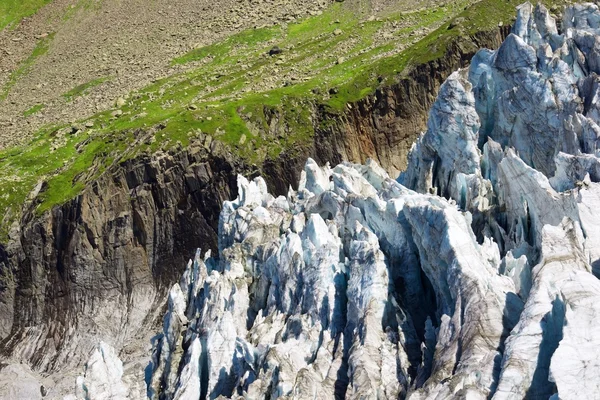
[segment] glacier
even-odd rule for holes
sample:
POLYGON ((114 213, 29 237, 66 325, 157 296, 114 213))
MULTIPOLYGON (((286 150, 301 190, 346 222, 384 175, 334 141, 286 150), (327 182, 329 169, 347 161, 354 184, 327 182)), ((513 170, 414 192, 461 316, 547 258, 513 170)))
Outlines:
MULTIPOLYGON (((592 2, 565 7, 560 25, 544 6, 525 3, 519 7, 512 32, 497 51, 480 50, 467 69, 456 71, 443 84, 430 113, 428 127, 411 150, 407 169, 396 180, 371 160, 364 165, 346 163, 321 166, 308 159, 297 189, 277 198, 269 194, 264 179, 238 177, 238 198, 224 203, 219 222, 219 252, 214 256, 199 250, 179 282, 171 288, 162 330, 153 340, 144 382, 126 372, 116 350, 107 343, 99 343, 69 399, 201 399, 232 398, 255 399, 554 399, 600 399, 600 229, 600 67, 600 9, 592 2)), ((28 372, 15 369, 14 374, 29 377, 28 372)))

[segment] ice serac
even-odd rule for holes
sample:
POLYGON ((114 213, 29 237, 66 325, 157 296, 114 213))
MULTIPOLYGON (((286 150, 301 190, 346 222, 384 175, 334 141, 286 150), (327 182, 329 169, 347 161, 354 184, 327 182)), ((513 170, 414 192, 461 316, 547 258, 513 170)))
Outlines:
MULTIPOLYGON (((466 71, 460 71, 452 74, 441 87, 436 101, 431 109, 427 133, 416 144, 409 158, 410 167, 404 175, 404 184, 421 192, 428 192, 458 199, 464 204, 475 200, 484 200, 490 189, 486 186, 478 186, 485 181, 479 178, 480 155, 477 148, 478 132, 480 128, 480 120, 476 110, 472 86, 468 80, 466 71)), ((471 204, 476 207, 485 207, 486 204, 471 204)))
POLYGON ((577 391, 581 395, 597 393, 598 382, 596 378, 584 378, 585 385, 574 390, 573 383, 590 373, 597 373, 598 367, 597 350, 585 354, 573 349, 574 343, 590 344, 597 342, 587 330, 590 323, 589 317, 594 317, 599 308, 589 301, 597 297, 600 283, 590 272, 590 267, 583 251, 583 235, 578 224, 566 217, 558 226, 546 225, 543 229, 543 236, 540 262, 534 269, 535 280, 519 322, 507 342, 500 380, 495 399, 518 398, 548 398, 558 391, 560 398, 576 398, 577 391), (575 313, 580 313, 580 319, 575 319, 575 313), (550 372, 551 362, 554 366, 554 372, 550 372), (570 320, 565 319, 569 309, 570 320), (557 387, 556 382, 562 385, 557 387), (564 336, 568 332, 569 337, 564 336))
POLYGON ((162 335, 154 349, 151 398, 178 398, 177 392, 212 397, 224 396, 310 398, 404 398, 416 389, 417 380, 426 386, 413 394, 415 398, 462 393, 487 397, 496 377, 495 364, 501 357, 502 342, 516 323, 522 306, 510 278, 496 274, 500 258, 497 246, 478 244, 470 228, 471 218, 446 199, 412 192, 390 178, 372 161, 367 166, 348 164, 321 168, 309 159, 299 192, 290 192, 288 198, 269 196, 260 177, 251 182, 239 177, 240 194, 237 200, 226 204, 221 215, 221 249, 219 259, 195 257, 180 283, 173 287, 162 335), (440 388, 431 383, 438 379, 453 382, 440 388), (420 303, 409 297, 420 293, 423 298, 420 303))
MULTIPOLYGON (((554 19, 543 6, 526 3, 518 8, 518 16, 511 34, 497 51, 483 50, 475 56, 468 73, 468 82, 464 83, 464 72, 450 76, 431 111, 430 121, 449 117, 440 110, 461 110, 450 117, 456 119, 468 109, 476 109, 480 127, 469 142, 478 144, 475 151, 462 151, 477 166, 470 173, 478 183, 471 183, 467 188, 492 187, 492 192, 443 190, 445 182, 453 182, 466 161, 454 162, 455 169, 439 168, 435 164, 448 149, 470 149, 449 123, 440 128, 432 125, 413 147, 408 168, 398 181, 420 192, 438 193, 473 215, 472 229, 479 243, 496 243, 500 252, 497 273, 513 278, 515 292, 510 294, 524 301, 523 312, 516 309, 509 316, 519 321, 498 349, 502 361, 496 364, 496 373, 490 394, 495 399, 548 398, 594 398, 598 392, 598 379, 587 375, 596 373, 600 352, 591 349, 597 340, 592 332, 598 307, 592 300, 598 295, 600 221, 592 210, 598 205, 598 119, 597 104, 598 40, 600 32, 600 12, 595 4, 569 6, 564 10, 561 34, 554 19), (467 93, 448 97, 445 93, 455 87, 463 88, 467 93), (429 175, 414 173, 423 169, 424 162, 430 162, 429 175), (468 96, 473 96, 474 102, 459 106, 468 96), (584 355, 575 343, 590 350, 584 355)), ((436 351, 434 363, 443 354, 436 351)), ((444 384, 432 382, 428 382, 438 388, 444 384)))
POLYGON ((122 381, 123 373, 123 364, 112 347, 105 343, 100 343, 93 352, 85 367, 85 375, 77 378, 76 383, 77 398, 90 399, 106 400, 118 398, 123 399, 129 398, 129 388, 127 384, 122 381))
MULTIPOLYGON (((146 370, 147 393, 151 400, 241 398, 253 399, 451 399, 594 399, 600 390, 600 322, 600 216, 600 172, 597 145, 600 135, 599 71, 600 10, 592 3, 565 8, 561 29, 547 9, 527 3, 519 7, 512 33, 497 51, 482 50, 474 58, 470 68, 450 75, 430 112, 428 128, 412 149, 407 170, 395 181, 374 162, 320 166, 308 159, 296 191, 290 189, 287 197, 269 195, 264 179, 238 177, 238 198, 225 203, 220 215, 218 254, 197 252, 180 281, 171 288, 162 330, 153 340, 152 359, 146 370)), ((132 382, 109 349, 101 345, 92 356, 79 387, 132 393, 132 382)))

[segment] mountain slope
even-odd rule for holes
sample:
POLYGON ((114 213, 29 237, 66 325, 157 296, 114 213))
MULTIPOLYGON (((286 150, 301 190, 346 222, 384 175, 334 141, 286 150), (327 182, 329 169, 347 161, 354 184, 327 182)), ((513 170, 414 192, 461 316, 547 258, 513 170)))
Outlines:
MULTIPOLYGON (((54 0, 20 23, 0 31, 0 46, 4 55, 0 62, 0 97, 4 111, 0 128, 3 149, 14 142, 21 143, 43 125, 69 122, 88 117, 98 111, 110 108, 118 98, 148 85, 154 80, 188 69, 180 66, 175 69, 171 60, 179 59, 191 50, 222 42, 232 35, 249 30, 271 28, 274 33, 285 32, 288 26, 313 17, 313 28, 334 22, 331 11, 328 19, 314 18, 334 7, 342 24, 351 15, 356 19, 367 20, 371 14, 382 18, 411 10, 418 10, 422 13, 431 3, 425 0, 396 2, 391 6, 387 5, 364 7, 361 2, 332 3, 327 1, 283 2, 268 0, 258 2, 222 0, 215 6, 208 2, 195 2, 187 0, 147 2, 138 1, 54 0), (47 47, 43 54, 35 49, 41 45, 47 47), (15 136, 15 130, 24 133, 15 136)), ((34 10, 25 6, 32 1, 15 6, 6 4, 10 10, 8 17, 13 20, 34 10)), ((444 10, 448 18, 456 13, 455 5, 464 6, 468 1, 453 1, 444 10)), ((426 26, 439 17, 427 18, 418 15, 409 18, 426 26)), ((319 32, 306 31, 305 38, 318 39, 319 32)), ((230 68, 220 74, 228 75, 236 73, 230 68)), ((202 79, 210 79, 213 71, 208 71, 202 79)), ((336 42, 347 41, 344 34, 336 42)), ((326 58, 336 59, 335 54, 328 54, 326 58)), ((325 51, 319 48, 313 57, 325 51)), ((261 42, 271 38, 267 35, 261 42)))
MULTIPOLYGON (((453 44, 441 58, 416 68, 396 85, 376 91, 375 95, 355 103, 347 113, 335 114, 319 109, 314 136, 262 164, 254 165, 238 151, 209 134, 198 134, 186 148, 176 145, 169 150, 129 156, 139 146, 152 146, 152 137, 159 137, 164 127, 100 135, 69 131, 53 134, 51 143, 42 137, 26 150, 16 149, 7 153, 2 171, 11 184, 0 187, 12 212, 3 215, 9 238, 1 252, 2 282, 1 310, 3 321, 4 351, 15 359, 30 363, 37 371, 49 372, 80 364, 94 344, 92 340, 98 329, 122 343, 146 334, 156 322, 155 314, 144 316, 143 310, 159 310, 164 301, 168 287, 178 279, 186 261, 197 247, 217 249, 218 215, 223 201, 236 196, 235 175, 240 172, 251 174, 265 171, 270 186, 283 194, 290 185, 296 185, 300 169, 309 155, 322 161, 348 159, 361 160, 370 155, 397 155, 396 149, 408 150, 412 137, 404 131, 416 130, 433 97, 431 93, 451 70, 464 64, 479 45, 497 46, 502 35, 495 26, 492 31, 476 35, 460 46, 453 44), (47 149, 57 141, 68 142, 51 153, 47 149), (45 176, 47 167, 58 168, 58 175, 45 176), (120 315, 118 324, 108 323, 108 316, 120 315), (145 289, 134 296, 136 285, 145 289), (30 184, 34 191, 19 191, 30 184), (23 217, 16 214, 23 202, 23 217), (124 149, 127 157, 120 158, 118 153, 124 149), (91 307, 82 309, 81 302, 91 307), (114 303, 105 299, 119 299, 114 303)), ((278 108, 265 108, 263 112, 274 129, 271 138, 287 128, 278 108)))
POLYGON ((598 392, 598 323, 600 222, 594 212, 600 201, 597 145, 599 138, 597 53, 591 45, 600 34, 600 10, 594 4, 576 5, 565 9, 561 34, 546 8, 527 3, 520 7, 512 32, 497 51, 481 50, 468 68, 453 73, 442 86, 430 114, 427 130, 412 148, 407 169, 396 182, 374 162, 320 167, 312 160, 307 161, 297 190, 276 198, 269 194, 265 180, 238 178, 237 200, 225 202, 219 218, 218 258, 199 253, 169 293, 162 333, 153 339, 151 360, 142 385, 142 364, 125 368, 108 342, 98 345, 76 385, 77 394, 94 398, 218 398, 465 398, 488 399, 557 398, 565 399, 594 398, 598 392))
MULTIPOLYGON (((216 239, 219 227, 218 218, 222 202, 244 192, 238 193, 234 176, 241 171, 251 177, 264 171, 267 184, 279 194, 286 193, 288 185, 297 183, 301 165, 308 156, 317 157, 319 162, 349 160, 362 161, 372 154, 390 171, 400 170, 406 159, 406 151, 422 124, 425 110, 433 100, 432 91, 436 90, 441 80, 455 68, 467 64, 470 53, 483 44, 493 46, 499 43, 505 29, 499 28, 495 18, 491 17, 481 25, 479 21, 471 27, 475 30, 488 27, 489 32, 461 36, 459 32, 466 26, 465 21, 448 21, 435 31, 397 55, 381 59, 349 81, 336 85, 331 93, 314 93, 310 86, 302 87, 312 96, 307 99, 304 92, 293 94, 295 84, 269 90, 268 94, 275 94, 273 104, 254 97, 230 98, 222 103, 209 101, 207 109, 202 109, 200 102, 190 102, 186 94, 188 82, 178 81, 179 77, 166 77, 139 97, 131 96, 113 117, 105 112, 79 124, 70 124, 64 129, 49 129, 47 133, 42 134, 29 146, 12 149, 2 154, 3 192, 4 210, 13 210, 4 214, 5 227, 11 226, 6 246, 0 246, 1 297, 0 302, 5 340, 2 344, 3 360, 28 364, 33 368, 33 372, 22 366, 11 366, 11 373, 27 377, 27 382, 42 382, 52 397, 70 390, 81 365, 100 337, 116 348, 115 353, 106 345, 99 346, 83 380, 96 381, 102 386, 102 369, 95 371, 91 364, 103 368, 101 362, 109 362, 118 354, 125 361, 124 378, 133 398, 146 392, 143 371, 147 361, 149 339, 158 328, 170 285, 177 280, 192 249, 197 247, 219 249, 216 239), (144 113, 143 107, 157 111, 158 115, 147 115, 136 120, 130 119, 134 112, 144 113), (258 130, 256 141, 263 140, 266 144, 257 147, 250 139, 253 128, 258 130), (163 101, 183 99, 172 109, 163 109, 163 101), (196 131, 191 139, 187 137, 189 127, 200 126, 202 133, 196 131), (394 65, 409 67, 398 77, 394 65), (152 96, 166 96, 172 97, 150 100, 152 96), (249 104, 257 108, 248 111, 249 104), (380 75, 371 71, 389 73, 380 75), (305 132, 307 121, 310 131, 305 132), (274 154, 261 153, 272 150, 274 154)), ((560 154, 555 162, 553 157, 559 149, 578 156, 578 148, 588 153, 593 152, 593 125, 588 120, 594 121, 593 98, 589 93, 594 87, 592 80, 584 82, 577 96, 570 97, 567 84, 556 96, 566 105, 564 111, 566 117, 572 117, 573 127, 559 129, 555 119, 549 118, 550 126, 543 125, 544 118, 528 109, 535 103, 517 91, 508 103, 515 101, 522 108, 508 109, 503 116, 521 113, 517 122, 503 123, 496 136, 491 133, 496 119, 485 115, 492 110, 506 111, 492 101, 496 93, 492 86, 487 92, 474 81, 479 97, 474 110, 461 114, 471 101, 469 84, 465 83, 465 77, 453 76, 443 91, 435 109, 443 114, 445 101, 461 98, 460 107, 456 107, 457 114, 465 119, 455 123, 460 126, 446 135, 458 134, 460 139, 440 147, 439 127, 446 124, 430 118, 431 131, 413 153, 408 173, 402 180, 406 185, 418 190, 453 197, 463 210, 469 209, 473 216, 473 234, 483 243, 483 236, 494 237, 503 256, 516 245, 519 249, 506 256, 504 270, 513 275, 515 288, 504 289, 498 285, 499 293, 508 294, 501 304, 508 304, 512 313, 519 303, 509 292, 524 297, 528 291, 539 293, 546 288, 540 281, 536 290, 527 283, 528 276, 521 256, 529 257, 526 265, 533 265, 538 262, 540 253, 547 252, 549 261, 553 259, 553 248, 544 247, 544 243, 559 243, 569 238, 572 253, 584 246, 584 251, 593 254, 593 240, 588 240, 594 229, 594 222, 584 228, 587 242, 582 245, 577 223, 590 218, 577 217, 578 213, 593 209, 593 193, 580 192, 584 198, 579 206, 573 205, 573 199, 553 194, 541 176, 532 173, 516 161, 510 153, 506 154, 505 169, 500 172, 492 166, 503 157, 495 144, 489 144, 484 149, 486 135, 496 139, 503 145, 516 147, 525 161, 550 177, 555 170, 560 172, 552 181, 556 192, 587 183, 583 171, 590 171, 590 180, 595 180, 594 157, 579 157, 575 159, 560 154), (553 139, 548 147, 534 136, 520 135, 511 136, 511 125, 521 128, 533 126, 553 139), (576 222, 574 228, 566 222, 563 231, 543 231, 544 220, 557 225, 564 214, 562 208, 570 207, 567 214, 576 222), (521 195, 522 189, 517 182, 527 188, 541 186, 524 206, 521 195), (550 214, 546 209, 534 210, 534 204, 547 202, 546 192, 550 193, 554 202, 550 214), (475 129, 475 113, 483 127, 475 129), (477 156, 478 149, 487 151, 487 157, 477 156), (584 105, 583 113, 576 105, 580 99, 584 105), (484 133, 473 139, 474 129, 484 133), (522 176, 534 175, 529 181, 523 181, 522 176), (468 122, 468 129, 462 129, 464 120, 468 122), (573 133, 577 139, 562 134, 573 133), (501 188, 496 187, 499 181, 504 182, 501 188), (514 222, 507 216, 516 216, 514 222), (586 114, 584 119, 576 114, 586 114), (583 211, 574 211, 578 207, 583 211)), ((372 387, 376 387, 382 379, 386 381, 386 394, 409 392, 425 382, 430 373, 426 356, 432 355, 417 352, 423 340, 430 349, 433 344, 431 332, 427 334, 427 316, 431 321, 432 327, 442 321, 436 307, 443 302, 433 299, 435 293, 444 292, 446 305, 443 311, 450 316, 451 310, 460 309, 447 298, 444 281, 439 281, 435 289, 427 284, 415 285, 415 298, 426 298, 428 305, 420 312, 412 305, 396 301, 417 324, 415 328, 417 339, 406 352, 409 361, 404 360, 397 382, 384 375, 374 376, 372 387)), ((592 55, 581 55, 574 50, 579 46, 586 51, 586 27, 578 27, 581 43, 572 45, 573 40, 556 57, 568 64, 575 74, 591 75, 594 63, 592 55)), ((231 41, 246 40, 238 49, 247 50, 249 45, 256 50, 258 59, 276 61, 277 57, 261 55, 272 48, 273 43, 263 42, 254 43, 251 39, 270 30, 253 30, 250 36, 236 36, 210 49, 213 53, 231 51, 231 41)), ((505 56, 506 86, 497 86, 502 92, 511 93, 511 62, 531 68, 531 51, 525 51, 527 57, 519 58, 522 45, 512 37, 505 47, 505 56)), ((375 249, 375 240, 371 234, 357 231, 355 251, 347 253, 359 260, 357 253, 374 258, 373 269, 382 273, 387 250, 383 249, 384 261, 375 249)), ((425 227, 431 215, 420 209, 440 201, 459 222, 461 232, 466 232, 471 222, 440 199, 427 197, 423 204, 416 202, 413 226, 425 227)), ((529 78, 534 89, 538 90, 539 76, 551 75, 552 82, 562 83, 561 79, 565 66, 557 61, 552 61, 562 69, 534 71, 529 78)), ((379 191, 379 180, 384 180, 394 187, 392 181, 385 180, 385 173, 376 168, 375 179, 367 169, 366 195, 361 190, 353 194, 375 199, 369 184, 379 191)), ((224 385, 217 387, 214 382, 220 371, 214 371, 210 390, 229 390, 239 384, 242 389, 249 388, 250 382, 231 383, 236 375, 229 374, 224 385)), ((496 252, 488 249, 487 245, 473 244, 474 252, 485 252, 484 264, 497 269, 496 252)), ((364 365, 358 356, 354 361, 339 359, 345 367, 335 365, 333 369, 341 373, 340 384, 347 388, 344 372, 352 362, 370 371, 373 365, 364 365)), ((538 382, 542 378, 541 393, 553 392, 552 386, 544 382, 547 367, 544 363, 540 368, 534 368, 532 381, 538 382)), ((500 326, 494 326, 490 336, 493 340, 503 342, 514 321, 510 320, 500 326)), ((419 249, 415 240, 410 247, 412 263, 424 253, 429 254, 429 237, 421 238, 423 248, 419 249)), ((464 11, 464 15, 470 15, 475 21, 476 12, 493 6, 498 2, 483 2, 464 11)), ((181 379, 162 368, 155 373, 156 382, 181 379)), ((340 167, 336 173, 356 179, 354 170, 364 173, 364 167, 340 167)), ((543 39, 532 39, 534 28, 525 23, 525 30, 518 34, 540 42, 528 42, 537 49, 543 39)), ((447 388, 437 388, 438 381, 434 379, 423 389, 424 393, 446 393, 447 388)), ((490 53, 483 52, 474 60, 483 68, 490 67, 490 53)), ((454 353, 456 343, 465 344, 467 339, 454 337, 448 343, 447 354, 454 353)), ((394 282, 394 297, 399 298, 406 295, 401 280, 394 282)), ((419 266, 448 264, 445 260, 428 259, 418 262, 419 266)), ((562 305, 557 301, 549 313, 561 321, 562 305)), ((263 376, 258 391, 262 393, 276 377, 263 376)), ((557 347, 557 335, 550 331, 545 337, 550 337, 549 354, 557 347)), ((573 261, 589 276, 589 262, 584 258, 573 261)), ((434 376, 443 375, 455 369, 442 362, 434 376)), ((479 393, 495 390, 494 386, 483 383, 474 389, 479 393)), ((452 382, 463 382, 464 376, 470 373, 468 364, 452 382)), ((492 372, 485 370, 485 378, 498 379, 497 361, 492 372)), ((502 9, 495 9, 502 18, 510 19, 503 7, 511 8, 509 3, 502 3, 502 9)), ((523 329, 534 326, 539 320, 530 309, 532 324, 523 324, 523 329)), ((315 20, 308 20, 298 24, 297 28, 310 27, 315 20)), ((366 20, 364 29, 384 22, 366 20)), ((553 93, 540 90, 550 105, 553 93)), ((334 34, 336 24, 334 19, 329 38, 343 36, 334 34)), ((533 52, 535 56, 546 62, 549 56, 533 52)), ((412 193, 392 193, 402 200, 412 193)), ((551 51, 561 39, 552 36, 551 51)), ((208 391, 206 383, 189 381, 190 385, 203 386, 208 391)), ((520 390, 525 390, 533 384, 519 383, 520 390)), ((490 312, 497 312, 496 306, 485 303, 490 312)), ((333 66, 339 71, 346 68, 342 62, 333 66)), ((506 282, 490 272, 493 281, 506 282)), ((357 294, 359 285, 355 283, 351 293, 357 294)), ((504 349, 495 349, 494 355, 504 354, 504 349)), ((311 187, 309 192, 317 194, 321 189, 311 187)), ((194 364, 185 370, 193 376, 194 364)), ((377 331, 376 339, 388 344, 377 331)), ((545 112, 551 114, 557 111, 549 106, 545 112)), ((252 308, 250 314, 260 311, 258 305, 252 308)), ((388 365, 389 358, 382 356, 380 360, 388 365)), ((459 322, 450 321, 448 326, 456 327, 459 322)), ((325 13, 314 18, 331 18, 325 13)), ((180 363, 180 359, 171 357, 172 363, 180 363)), ((320 217, 325 220, 331 219, 328 213, 320 217)), ((430 281, 435 277, 423 270, 430 281)), ((475 75, 481 78, 481 71, 473 70, 475 75)), ((341 390, 334 385, 325 390, 341 390)), ((171 387, 175 392, 178 387, 176 381, 171 387)), ((482 294, 478 291, 474 291, 474 299, 482 294)), ((340 16, 340 24, 349 23, 340 16)), ((413 268, 413 280, 419 270, 413 268)), ((465 294, 464 301, 470 301, 470 295, 465 294)), ((523 353, 516 344, 515 353, 523 353)), ((533 359, 538 353, 526 353, 533 359)), ((288 384, 284 383, 281 390, 287 390, 288 384)), ((309 170, 315 170, 314 165, 309 163, 309 170)), ((382 286, 380 281, 373 283, 378 287, 382 286)), ((315 301, 325 301, 318 295, 315 301)), ((178 365, 186 369, 185 361, 178 365)), ((123 386, 119 385, 114 389, 121 391, 123 386)), ((585 291, 593 292, 593 285, 585 291)), ((113 364, 118 372, 118 361, 113 364)), ((347 195, 337 189, 338 190, 337 195, 347 195)), ((281 202, 275 206, 285 208, 281 202)), ((266 190, 261 184, 261 194, 266 190)), ((545 33, 540 36, 548 41, 545 33)), ((377 196, 389 196, 379 192, 377 196)), ((328 184, 319 184, 326 189, 328 184)), ((567 296, 576 296, 575 291, 567 296)), ((457 245, 451 241, 449 247, 457 245)), ((549 362, 546 354, 542 358, 549 362)), ((311 334, 318 331, 311 328, 311 334)), ((325 175, 332 173, 327 169, 325 175)))
MULTIPOLYGON (((389 135, 406 137, 385 155, 379 144, 362 146, 358 154, 367 151, 367 156, 386 155, 380 161, 389 172, 396 173, 404 168, 408 146, 424 125, 426 110, 432 100, 429 92, 438 86, 429 84, 422 94, 411 80, 411 71, 425 63, 441 60, 448 53, 469 53, 491 41, 476 39, 477 32, 495 32, 499 23, 507 23, 517 2, 500 4, 488 0, 470 6, 468 1, 451 2, 430 8, 405 10, 413 4, 401 2, 399 12, 383 7, 381 17, 355 14, 357 6, 350 2, 332 4, 323 14, 276 26, 247 30, 228 38, 210 45, 186 53, 180 49, 166 55, 149 54, 168 69, 140 74, 138 65, 124 66, 124 71, 147 82, 160 76, 165 77, 127 97, 132 86, 120 74, 96 74, 86 68, 96 68, 98 51, 111 56, 116 66, 122 54, 130 59, 140 59, 129 53, 129 47, 143 51, 145 46, 128 44, 123 51, 98 50, 93 46, 119 44, 109 38, 85 41, 91 49, 78 55, 82 60, 61 68, 65 52, 56 46, 73 46, 71 39, 82 34, 67 31, 87 28, 89 20, 102 27, 111 25, 94 19, 98 14, 120 21, 112 15, 123 12, 124 5, 106 10, 85 2, 65 12, 66 3, 54 2, 34 16, 58 21, 53 33, 25 46, 15 41, 17 48, 31 52, 7 67, 4 86, 9 96, 2 102, 10 121, 5 126, 2 145, 9 148, 0 153, 1 187, 11 186, 0 194, 0 209, 5 217, 1 225, 4 233, 21 212, 23 204, 39 182, 44 182, 39 213, 78 195, 86 185, 114 163, 147 152, 171 148, 180 142, 185 146, 201 129, 256 165, 310 142, 319 131, 346 131, 345 122, 358 112, 350 110, 357 101, 378 97, 376 89, 399 85, 401 89, 416 91, 402 95, 425 97, 385 122, 389 135), (89 117, 97 107, 85 103, 96 98, 95 92, 108 86, 119 91, 103 97, 101 110, 118 103, 117 108, 89 117), (39 70, 70 74, 72 68, 88 75, 67 86, 65 78, 41 75, 39 70), (57 96, 53 106, 40 104, 39 83, 50 96, 57 96), (264 55, 276 45, 285 51, 274 57, 264 55), (31 129, 49 121, 54 123, 34 133, 31 129), (71 11, 67 20, 56 17, 71 11), (32 96, 33 102, 23 101, 22 96, 32 96), (31 86, 13 87, 11 82, 31 86), (16 140, 24 145, 12 147, 16 140), (173 59, 175 53, 183 56, 173 59)), ((4 43, 12 43, 12 31, 4 30, 4 43)), ((446 76, 433 72, 435 82, 446 76)), ((445 70, 445 65, 432 65, 432 69, 445 70)), ((163 26, 151 24, 152 28, 162 32, 163 26)), ((125 31, 120 40, 136 33, 125 31)), ((311 8, 310 14, 322 13, 311 8)), ((27 37, 36 36, 32 30, 27 37)), ((235 31, 222 32, 225 36, 235 31)), ((399 103, 411 101, 403 98, 399 103)))

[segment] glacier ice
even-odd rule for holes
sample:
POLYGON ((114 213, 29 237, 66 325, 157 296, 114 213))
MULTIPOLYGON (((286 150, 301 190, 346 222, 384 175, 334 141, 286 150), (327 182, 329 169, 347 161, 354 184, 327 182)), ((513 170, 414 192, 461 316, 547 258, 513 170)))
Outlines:
POLYGON ((490 206, 501 207, 520 222, 498 226, 507 238, 511 229, 515 231, 513 239, 503 241, 504 250, 490 237, 478 241, 472 212, 460 208, 455 200, 411 190, 390 178, 373 162, 319 168, 313 160, 308 161, 297 193, 291 190, 287 198, 270 196, 261 177, 251 181, 239 176, 239 198, 225 204, 220 219, 221 247, 219 259, 197 254, 179 283, 172 288, 162 337, 154 350, 151 398, 312 398, 408 398, 412 399, 549 397, 556 393, 567 399, 583 369, 590 382, 577 388, 580 397, 596 393, 598 360, 593 329, 600 283, 593 274, 580 217, 580 206, 590 207, 597 198, 591 193, 589 203, 579 196, 595 183, 563 193, 553 190, 546 176, 525 164, 509 147, 498 166, 498 195, 491 196, 490 206), (539 222, 522 222, 534 211, 539 222), (580 344, 587 352, 574 357, 580 344))
POLYGON ((240 176, 238 200, 225 204, 221 216, 222 248, 219 260, 197 255, 180 282, 171 291, 163 335, 153 354, 152 398, 179 398, 179 393, 194 391, 190 398, 242 395, 251 398, 273 397, 328 398, 345 395, 350 398, 398 398, 413 392, 418 375, 427 390, 450 394, 449 386, 439 389, 431 385, 429 376, 447 379, 464 390, 486 396, 495 378, 495 360, 502 356, 498 349, 517 321, 523 303, 515 293, 513 279, 498 274, 499 247, 479 244, 470 228, 471 217, 446 199, 409 190, 390 178, 373 162, 366 166, 346 164, 320 169, 309 159, 298 193, 290 192, 289 199, 270 197, 261 177, 249 182, 240 176), (173 374, 173 359, 178 361, 177 374, 173 374), (316 187, 318 195, 307 188, 316 187), (488 325, 490 319, 501 323, 488 325))
POLYGON ((85 375, 77 378, 76 383, 76 394, 77 398, 101 400, 108 400, 116 398, 127 398, 129 395, 129 387, 122 381, 123 371, 123 365, 121 361, 118 357, 114 348, 107 344, 102 342, 96 347, 85 366, 85 375))

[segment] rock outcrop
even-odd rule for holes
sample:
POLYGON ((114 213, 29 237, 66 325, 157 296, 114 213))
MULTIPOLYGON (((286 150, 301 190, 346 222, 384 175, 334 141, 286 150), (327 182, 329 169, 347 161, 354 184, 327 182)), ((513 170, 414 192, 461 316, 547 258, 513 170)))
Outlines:
POLYGON ((500 47, 504 38, 510 33, 508 26, 459 37, 456 41, 450 42, 445 54, 439 58, 423 64, 417 65, 404 76, 400 77, 398 83, 378 89, 375 94, 350 105, 349 109, 340 115, 320 108, 315 117, 318 123, 326 122, 316 129, 315 148, 306 155, 323 162, 329 162, 333 165, 346 161, 365 163, 369 158, 375 160, 392 176, 397 176, 399 172, 406 169, 409 152, 412 145, 426 126, 430 108, 436 99, 440 86, 451 73, 470 64, 472 58, 480 48, 494 49, 500 47))
MULTIPOLYGON (((26 213, 21 228, 13 228, 11 245, 1 254, 0 266, 7 284, 0 287, 4 307, 2 316, 4 335, 8 334, 2 345, 3 361, 26 363, 43 376, 57 371, 56 379, 70 378, 72 386, 77 373, 101 338, 123 356, 126 363, 137 363, 137 355, 144 354, 164 312, 169 288, 181 275, 182 267, 198 247, 217 248, 218 215, 223 201, 235 195, 232 171, 244 169, 234 157, 215 142, 211 149, 199 145, 169 154, 157 154, 142 160, 129 161, 111 174, 106 174, 74 200, 41 216, 35 216, 35 201, 26 213)), ((47 385, 50 394, 54 385, 47 385)))

